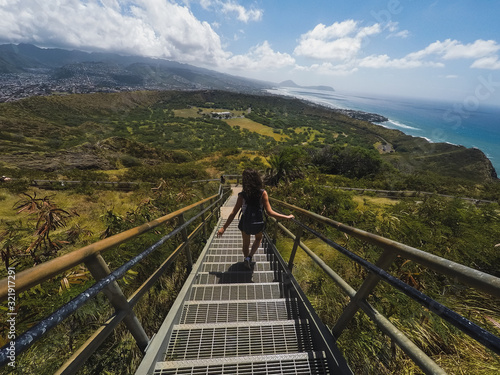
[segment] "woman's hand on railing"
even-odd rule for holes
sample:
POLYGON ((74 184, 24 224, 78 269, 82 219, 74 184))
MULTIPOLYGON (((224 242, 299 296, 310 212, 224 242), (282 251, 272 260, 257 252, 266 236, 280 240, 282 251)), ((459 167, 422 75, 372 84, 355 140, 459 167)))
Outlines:
POLYGON ((224 234, 225 230, 224 228, 220 228, 217 233, 217 237, 219 238, 220 237, 224 234))

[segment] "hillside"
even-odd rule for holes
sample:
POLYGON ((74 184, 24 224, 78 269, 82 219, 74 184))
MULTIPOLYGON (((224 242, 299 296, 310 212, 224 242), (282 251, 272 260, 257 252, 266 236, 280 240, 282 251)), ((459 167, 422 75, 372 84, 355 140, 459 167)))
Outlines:
POLYGON ((302 86, 298 85, 294 82, 291 80, 285 80, 287 81, 280 82, 277 87, 283 87, 298 88, 316 90, 325 91, 329 91, 331 92, 336 91, 330 86, 326 86, 322 85, 318 86, 302 86))
POLYGON ((264 89, 273 87, 271 83, 248 79, 163 59, 156 59, 137 56, 125 56, 108 53, 89 53, 75 50, 51 49, 44 49, 28 44, 6 44, 0 46, 0 102, 16 100, 25 97, 64 92, 75 93, 108 92, 140 90, 164 90, 168 89, 187 90, 213 89, 240 92, 259 92, 264 89))
POLYGON ((0 160, 3 173, 21 174, 28 170, 35 172, 54 172, 75 169, 99 169, 110 170, 122 167, 151 165, 169 161, 201 160, 208 155, 230 149, 256 151, 267 158, 279 147, 299 146, 313 157, 313 162, 323 171, 359 178, 374 177, 378 174, 418 175, 428 173, 484 183, 496 180, 496 173, 490 162, 480 150, 445 144, 431 144, 424 139, 408 136, 401 132, 380 127, 369 122, 351 118, 335 111, 298 100, 273 96, 241 94, 219 91, 177 92, 173 91, 144 91, 137 92, 40 97, 34 97, 11 103, 0 104, 0 160), (254 128, 209 117, 210 110, 238 111, 254 124, 254 128), (193 108, 188 116, 180 116, 176 110, 193 108), (365 169, 362 164, 368 165, 374 160, 377 168, 365 169))

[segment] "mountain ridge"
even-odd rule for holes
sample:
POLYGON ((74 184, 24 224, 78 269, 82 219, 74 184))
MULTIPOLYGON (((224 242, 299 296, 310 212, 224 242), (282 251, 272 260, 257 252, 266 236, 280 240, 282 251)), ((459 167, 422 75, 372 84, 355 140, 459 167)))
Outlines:
POLYGON ((31 44, 2 44, 0 48, 0 74, 3 83, 0 88, 0 102, 10 101, 34 95, 45 95, 57 92, 84 93, 147 90, 224 90, 238 92, 256 93, 274 87, 274 83, 236 76, 169 60, 138 56, 125 56, 113 53, 91 52, 53 48, 40 48, 31 44))
POLYGON ((307 89, 324 91, 328 91, 333 92, 335 91, 333 87, 329 86, 322 85, 316 86, 301 86, 295 83, 294 81, 290 80, 285 80, 287 81, 280 82, 277 87, 283 87, 296 88, 307 89))

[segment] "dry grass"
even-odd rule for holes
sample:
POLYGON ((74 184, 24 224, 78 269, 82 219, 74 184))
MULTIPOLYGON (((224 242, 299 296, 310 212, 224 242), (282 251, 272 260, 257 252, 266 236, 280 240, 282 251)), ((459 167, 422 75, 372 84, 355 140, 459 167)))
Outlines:
MULTIPOLYGON (((392 309, 391 321, 422 349, 428 354, 449 374, 460 375, 470 374, 491 375, 499 373, 500 361, 498 357, 464 334, 457 334, 453 328, 433 314, 429 318, 416 302, 410 302, 407 306, 415 315, 405 313, 405 307, 392 309)), ((398 348, 393 352, 390 346, 390 342, 365 315, 359 313, 339 339, 338 345, 357 374, 385 374, 389 375, 404 374, 422 374, 422 370, 398 348)), ((309 258, 302 250, 298 249, 294 264, 294 274, 319 315, 325 324, 332 326, 340 315, 348 299, 309 258)), ((318 239, 305 241, 307 246, 350 283, 354 277, 362 280, 363 276, 350 265, 345 264, 346 260, 335 251, 318 239)), ((476 301, 471 300, 454 307, 453 300, 448 300, 451 307, 462 315, 479 314, 480 308, 476 301)), ((292 239, 280 238, 277 245, 284 259, 288 261, 293 244, 292 239)), ((380 205, 394 204, 394 201, 383 198, 370 198, 368 202, 357 196, 358 203, 367 208, 375 201, 380 205)), ((398 296, 379 294, 375 307, 383 312, 387 301, 379 306, 377 302, 381 299, 391 301, 392 306, 398 306, 398 296)), ((494 306, 490 310, 484 309, 483 314, 496 320, 498 316, 494 306)), ((481 321, 480 316, 473 320, 481 321)), ((493 328, 491 332, 497 333, 493 328)))
POLYGON ((390 205, 394 205, 400 202, 396 199, 385 198, 381 197, 374 197, 358 195, 356 195, 351 199, 358 204, 358 207, 362 207, 368 204, 369 205, 381 206, 390 205))
POLYGON ((250 131, 255 132, 262 135, 272 137, 277 141, 281 141, 288 138, 288 136, 279 134, 273 132, 273 128, 258 123, 246 118, 235 118, 229 119, 224 121, 233 127, 238 126, 243 129, 246 129, 250 131))
MULTIPOLYGON (((308 140, 307 141, 308 143, 313 142, 316 138, 318 141, 322 141, 325 139, 319 136, 323 135, 324 134, 315 129, 309 130, 309 128, 305 127, 298 127, 300 128, 295 128, 295 132, 298 134, 305 133, 303 132, 309 131, 310 135, 308 140)), ((336 138, 338 135, 335 137, 336 138)))
POLYGON ((15 211, 13 209, 14 203, 18 201, 20 197, 12 194, 5 189, 0 189, 0 220, 10 220, 17 219, 15 211))
MULTIPOLYGON (((131 192, 100 191, 91 195, 77 194, 70 191, 48 191, 31 188, 26 192, 33 196, 35 193, 37 198, 42 198, 46 196, 50 196, 52 202, 62 209, 71 213, 72 215, 67 222, 66 226, 52 232, 55 237, 60 236, 65 237, 64 233, 72 227, 77 225, 81 228, 91 233, 91 238, 86 239, 97 241, 107 227, 102 218, 108 209, 118 215, 123 216, 135 209, 140 198, 133 196, 137 193, 131 192)), ((14 208, 14 204, 21 199, 21 195, 13 194, 3 189, 0 192, 1 201, 0 202, 0 221, 10 222, 20 220, 33 227, 33 232, 36 220, 35 216, 24 213, 18 214, 14 208)), ((73 245, 67 245, 59 253, 63 254, 74 249, 73 245)), ((4 226, 0 226, 1 231, 4 226)))

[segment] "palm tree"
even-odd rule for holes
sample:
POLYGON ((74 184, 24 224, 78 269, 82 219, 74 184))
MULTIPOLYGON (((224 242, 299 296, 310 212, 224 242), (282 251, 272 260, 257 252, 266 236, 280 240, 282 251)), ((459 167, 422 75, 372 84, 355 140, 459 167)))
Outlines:
POLYGON ((268 161, 270 165, 266 172, 265 182, 269 184, 275 186, 282 180, 286 182, 292 181, 303 176, 302 170, 302 166, 304 163, 306 154, 302 149, 298 148, 287 147, 279 151, 279 153, 271 155, 268 161))
POLYGON ((57 252, 61 246, 62 241, 53 241, 50 237, 51 232, 59 228, 65 227, 67 220, 72 214, 60 208, 51 200, 52 196, 46 196, 42 198, 37 198, 35 193, 31 195, 23 193, 25 197, 14 205, 18 213, 25 212, 37 215, 36 229, 35 233, 36 239, 31 243, 26 252, 29 252, 36 264, 41 262, 38 250, 43 250, 43 255, 48 255, 57 252))

